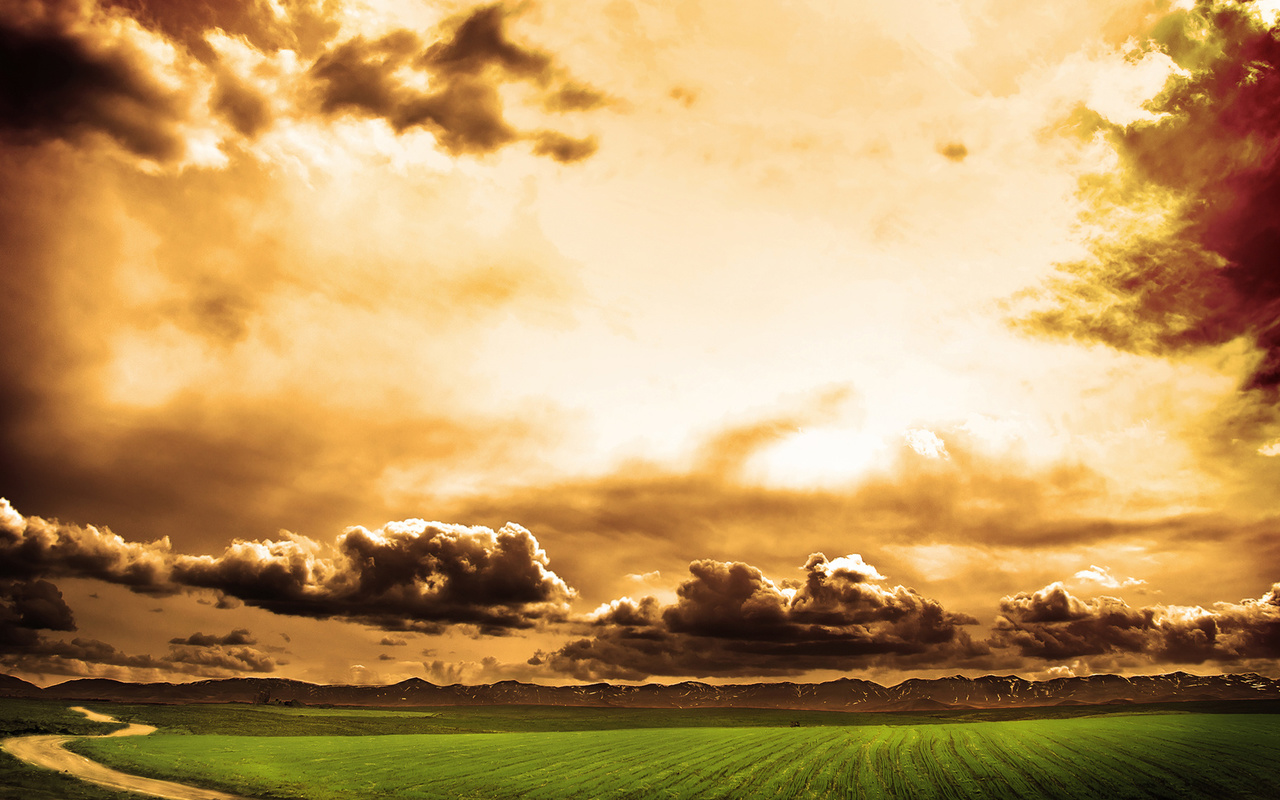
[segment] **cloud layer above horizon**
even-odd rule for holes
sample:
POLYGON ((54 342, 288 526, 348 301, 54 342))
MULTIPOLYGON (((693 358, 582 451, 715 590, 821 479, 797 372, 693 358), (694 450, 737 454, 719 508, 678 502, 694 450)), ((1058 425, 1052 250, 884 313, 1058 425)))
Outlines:
POLYGON ((442 2, 59 0, 0 9, 0 283, 0 664, 23 678, 83 675, 162 680, 263 673, 327 682, 750 679, 906 676, 1001 670, 1030 676, 1195 669, 1279 673, 1280 514, 1278 204, 1280 9, 1273 2, 1094 0, 1068 8, 942 1, 908 9, 869 3, 589 0, 577 5, 442 2))

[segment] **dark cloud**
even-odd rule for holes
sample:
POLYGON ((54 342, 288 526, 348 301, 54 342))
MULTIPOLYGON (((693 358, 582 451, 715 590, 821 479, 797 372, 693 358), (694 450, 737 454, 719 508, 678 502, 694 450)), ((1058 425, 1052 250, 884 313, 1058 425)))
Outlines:
POLYGON ((0 653, 15 647, 29 647, 40 639, 37 630, 71 631, 77 629, 71 609, 65 602, 59 589, 53 584, 44 580, 28 581, 0 580, 0 653))
POLYGON ((435 72, 447 75, 478 75, 493 67, 514 77, 541 81, 550 76, 553 60, 548 54, 518 45, 510 40, 506 32, 506 23, 511 15, 500 3, 480 7, 455 20, 453 33, 449 39, 431 45, 421 57, 420 62, 435 72))
POLYGON ((755 567, 739 562, 696 561, 689 566, 692 577, 679 586, 677 602, 660 609, 652 597, 637 602, 627 597, 601 607, 592 617, 592 636, 568 643, 555 652, 535 655, 536 664, 583 679, 638 679, 653 675, 735 676, 796 674, 813 669, 850 669, 881 665, 935 665, 960 663, 986 655, 983 646, 973 643, 962 627, 978 622, 971 617, 946 611, 941 605, 903 586, 882 586, 883 577, 856 555, 829 560, 822 554, 813 554, 805 565, 805 579, 796 585, 776 584, 755 567))
POLYGON ((379 643, 382 646, 407 646, 408 643, 404 639, 395 637, 383 637, 379 643))
POLYGON ((1015 648, 1021 655, 1049 662, 1094 656, 1140 656, 1149 662, 1202 663, 1210 660, 1227 663, 1253 659, 1274 659, 1280 652, 1280 583, 1258 599, 1247 599, 1237 603, 1215 603, 1211 609, 1162 605, 1134 608, 1118 598, 1104 596, 1085 601, 1068 593, 1060 582, 1041 589, 1004 598, 989 644, 996 648, 1015 648))
POLYGON ((533 137, 535 142, 533 152, 537 155, 545 155, 560 163, 572 163, 586 159, 595 153, 598 148, 598 142, 595 137, 587 137, 580 140, 555 131, 538 131, 533 137))
MULTIPOLYGON (((169 594, 182 590, 211 589, 226 597, 282 614, 323 618, 340 617, 358 620, 390 630, 437 631, 448 624, 470 624, 487 633, 530 627, 541 620, 563 618, 574 593, 550 568, 547 556, 529 531, 511 523, 500 530, 411 520, 390 523, 374 531, 354 526, 339 536, 332 548, 295 533, 274 541, 235 541, 220 557, 174 554, 165 541, 146 545, 128 542, 108 531, 24 517, 0 498, 0 577, 32 578, 44 575, 95 578, 129 586, 134 592, 169 594)), ((246 631, 234 631, 230 637, 247 636, 246 631)))
POLYGON ((232 646, 221 643, 198 645, 178 643, 171 647, 170 652, 163 660, 168 663, 212 668, 235 673, 269 673, 274 671, 280 662, 258 649, 250 646, 232 646))
POLYGON ((170 640, 170 644, 181 645, 189 645, 199 647, 206 647, 240 645, 253 645, 258 643, 247 629, 235 629, 228 634, 219 636, 196 632, 185 638, 174 638, 170 640))
POLYGON ((1090 258, 1060 266, 1063 274, 1046 288, 1051 304, 1028 315, 1021 323, 1037 331, 1095 341, 1140 354, 1175 355, 1244 338, 1257 346, 1262 356, 1243 388, 1264 391, 1273 398, 1280 379, 1280 176, 1280 37, 1253 14, 1249 3, 1200 1, 1193 9, 1172 11, 1153 26, 1147 46, 1167 53, 1180 69, 1146 107, 1157 118, 1120 126, 1088 111, 1079 112, 1070 126, 1084 136, 1105 135, 1121 159, 1119 175, 1095 176, 1084 184, 1084 195, 1095 204, 1091 219, 1100 224, 1133 218, 1116 210, 1127 205, 1146 209, 1158 203, 1167 215, 1159 226, 1123 227, 1094 241, 1090 258))
POLYGON ((554 111, 586 110, 603 103, 603 95, 581 84, 566 80, 555 90, 544 89, 559 73, 551 55, 516 44, 507 36, 506 25, 511 13, 498 4, 478 8, 456 21, 446 38, 426 46, 414 32, 398 30, 373 41, 357 36, 331 48, 316 60, 310 71, 318 86, 320 110, 328 114, 352 113, 383 118, 398 132, 419 126, 432 132, 442 148, 452 155, 489 153, 525 138, 534 140, 533 152, 566 163, 583 160, 598 149, 594 136, 580 140, 552 130, 523 135, 507 121, 499 90, 503 83, 514 81, 531 82, 544 94, 543 106, 554 111), (404 85, 395 74, 402 69, 418 70, 428 76, 429 92, 404 85))
POLYGON ((112 40, 64 27, 54 15, 19 26, 10 15, 0 13, 0 132, 12 140, 34 143, 50 139, 77 140, 90 133, 104 134, 137 155, 160 161, 180 157, 186 148, 177 127, 186 115, 183 100, 165 88, 150 73, 146 58, 124 40, 112 40))
POLYGON ((254 89, 230 72, 224 72, 218 77, 211 103, 214 111, 224 117, 240 134, 251 139, 269 126, 272 120, 272 114, 266 99, 254 89))
POLYGON ((197 677, 227 677, 234 674, 271 672, 281 663, 250 647, 218 647, 208 648, 174 645, 166 655, 128 654, 105 642, 90 638, 78 637, 68 641, 40 638, 21 647, 12 648, 0 654, 0 665, 30 673, 80 676, 95 675, 109 675, 132 680, 159 680, 176 674, 197 677))
POLYGON ((568 81, 543 99, 543 109, 554 112, 567 112, 586 111, 601 107, 609 103, 610 99, 606 94, 590 86, 572 81, 568 81))
MULTIPOLYGON (((400 30, 373 41, 358 36, 336 46, 317 59, 310 72, 322 85, 321 109, 327 113, 355 111, 391 118, 398 117, 397 109, 406 102, 405 91, 394 79, 392 74, 407 63, 423 44, 417 35, 407 30, 400 30)), ((398 129, 405 126, 393 118, 393 123, 398 129)))
POLYGON ((212 588, 277 613, 325 618, 337 616, 356 619, 390 630, 437 630, 442 624, 472 624, 487 632, 530 627, 539 620, 564 616, 573 593, 549 567, 548 559, 530 532, 512 523, 499 531, 407 519, 372 531, 356 526, 339 536, 329 557, 318 542, 296 535, 277 541, 236 542, 219 557, 181 557, 174 560, 171 578, 184 586, 212 588))
POLYGON ((968 156, 969 152, 968 148, 961 142, 949 142, 938 146, 938 152, 947 159, 958 163, 963 161, 968 156))
POLYGON ((200 633, 170 640, 170 652, 166 656, 129 655, 104 642, 92 638, 76 637, 69 642, 45 637, 40 631, 77 631, 72 611, 55 585, 45 580, 24 581, 0 580, 0 664, 28 672, 77 675, 92 674, 104 667, 218 677, 236 673, 273 671, 278 662, 250 645, 257 644, 247 629, 237 629, 224 636, 212 636, 200 633))
POLYGON ((171 594, 177 589, 166 580, 171 556, 167 540, 144 544, 129 542, 108 530, 89 526, 66 525, 36 517, 26 518, 13 509, 8 500, 0 498, 0 577, 27 579, 41 577, 87 577, 128 586, 135 591, 152 594, 171 594))

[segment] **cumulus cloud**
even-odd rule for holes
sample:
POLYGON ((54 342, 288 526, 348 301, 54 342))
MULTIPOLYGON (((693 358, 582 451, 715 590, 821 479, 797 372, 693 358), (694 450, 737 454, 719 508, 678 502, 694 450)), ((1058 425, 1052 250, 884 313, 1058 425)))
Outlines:
POLYGON ((652 675, 736 676, 797 674, 814 668, 847 669, 877 665, 909 665, 955 663, 983 655, 983 647, 972 642, 963 627, 978 622, 967 615, 948 612, 941 605, 903 586, 882 586, 883 576, 855 554, 831 560, 815 553, 807 560, 803 582, 777 584, 757 568, 741 562, 695 561, 689 567, 692 577, 678 587, 676 602, 662 608, 655 598, 621 598, 599 607, 589 618, 591 636, 568 643, 555 652, 537 654, 532 662, 581 679, 639 679, 652 675))
POLYGON ((1280 381, 1280 281, 1276 280, 1275 253, 1280 250, 1280 189, 1280 37, 1247 3, 1199 1, 1191 9, 1176 8, 1155 24, 1144 47, 1166 53, 1177 66, 1158 95, 1145 105, 1151 115, 1120 125, 1086 109, 1076 113, 1076 129, 1087 137, 1103 136, 1119 158, 1120 173, 1086 180, 1085 193, 1095 207, 1088 221, 1104 227, 1088 259, 1061 265, 1062 275, 1046 288, 1051 304, 1028 315, 1023 322, 1033 330, 1094 341, 1142 354, 1177 355, 1243 338, 1257 347, 1260 356, 1243 388, 1273 390, 1280 381))
POLYGON ((87 577, 128 586, 135 591, 151 594, 171 594, 178 589, 166 579, 173 555, 167 539, 147 544, 130 542, 104 528, 64 524, 35 517, 25 517, 15 510, 7 499, 0 498, 0 577, 21 578, 50 577, 87 577))
MULTIPOLYGON (((414 520, 390 523, 373 531, 358 526, 347 529, 331 546, 288 532, 282 540, 234 541, 221 556, 192 556, 173 553, 166 542, 138 545, 105 530, 24 517, 0 498, 0 577, 66 576, 95 578, 125 585, 138 593, 167 594, 183 590, 206 589, 280 614, 354 619, 387 629, 437 631, 450 624, 471 624, 488 633, 532 626, 541 620, 563 618, 575 593, 549 568, 549 559, 530 531, 511 523, 499 530, 414 520)), ((238 630, 230 636, 248 636, 238 630)))
POLYGON ((286 615, 353 618, 389 630, 438 631, 444 624, 473 624, 488 632, 531 627, 539 620, 564 616, 574 592, 549 568, 549 560, 531 532, 513 523, 498 530, 415 520, 391 523, 372 531, 356 526, 340 535, 330 551, 313 540, 295 534, 278 541, 236 541, 221 556, 181 557, 173 562, 172 579, 185 586, 211 588, 242 599, 245 603, 286 615))
POLYGON ((1071 595, 1059 581, 1034 592, 1025 592, 1003 598, 990 643, 994 648, 1015 648, 1021 655, 1050 662, 1090 656, 1139 656, 1150 662, 1201 663, 1211 661, 1228 663, 1251 659, 1275 658, 1280 652, 1280 583, 1258 599, 1247 599, 1237 603, 1215 603, 1212 609, 1166 605, 1135 608, 1117 598, 1102 596, 1087 601, 1071 595))
POLYGON ((479 7, 453 23, 453 30, 445 39, 426 45, 415 32, 401 29, 372 40, 358 36, 338 44, 317 58, 310 71, 318 88, 320 109, 329 115, 352 114, 384 118, 397 132, 419 127, 429 130, 445 150, 452 155, 489 153, 522 139, 534 141, 533 152, 567 164, 592 156, 598 146, 594 137, 575 138, 554 130, 521 133, 507 121, 500 89, 507 82, 531 83, 543 93, 542 106, 557 112, 584 111, 602 105, 603 95, 585 85, 565 78, 552 90, 560 72, 551 54, 513 42, 506 31, 511 12, 499 4, 479 7), (401 76, 405 70, 425 76, 430 89, 425 90, 408 85, 401 76))

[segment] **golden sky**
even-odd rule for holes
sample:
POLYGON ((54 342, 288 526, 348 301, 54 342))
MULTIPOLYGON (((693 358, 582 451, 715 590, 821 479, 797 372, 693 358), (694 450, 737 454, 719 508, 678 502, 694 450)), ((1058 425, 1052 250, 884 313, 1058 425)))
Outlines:
POLYGON ((0 8, 0 668, 43 685, 78 675, 161 681, 266 674, 320 682, 826 679, 1001 672, 1031 677, 1172 671, 1280 673, 1280 216, 1280 3, 1101 1, 1059 5, 992 0, 911 3, 593 0, 480 4, 418 0, 5 0, 0 8))

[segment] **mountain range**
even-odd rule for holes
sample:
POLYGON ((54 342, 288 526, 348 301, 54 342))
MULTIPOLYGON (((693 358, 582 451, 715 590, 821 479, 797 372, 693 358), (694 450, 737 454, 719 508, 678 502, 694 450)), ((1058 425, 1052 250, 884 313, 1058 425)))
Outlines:
POLYGON ((1261 699, 1280 699, 1280 681, 1253 673, 1204 676, 1178 672, 1161 675, 1132 677, 1101 675, 1030 681, 1014 676, 951 677, 907 680, 889 687, 850 677, 821 683, 779 682, 715 685, 692 681, 673 684, 621 685, 605 683, 553 687, 507 680, 487 685, 437 685, 417 678, 386 686, 320 685, 283 678, 237 678, 178 683, 132 683, 100 678, 70 680, 45 689, 10 675, 0 675, 0 697, 42 698, 63 700, 177 704, 190 703, 239 703, 389 707, 475 705, 536 705, 655 708, 766 708, 850 711, 922 711, 961 708, 996 708, 1261 699))

